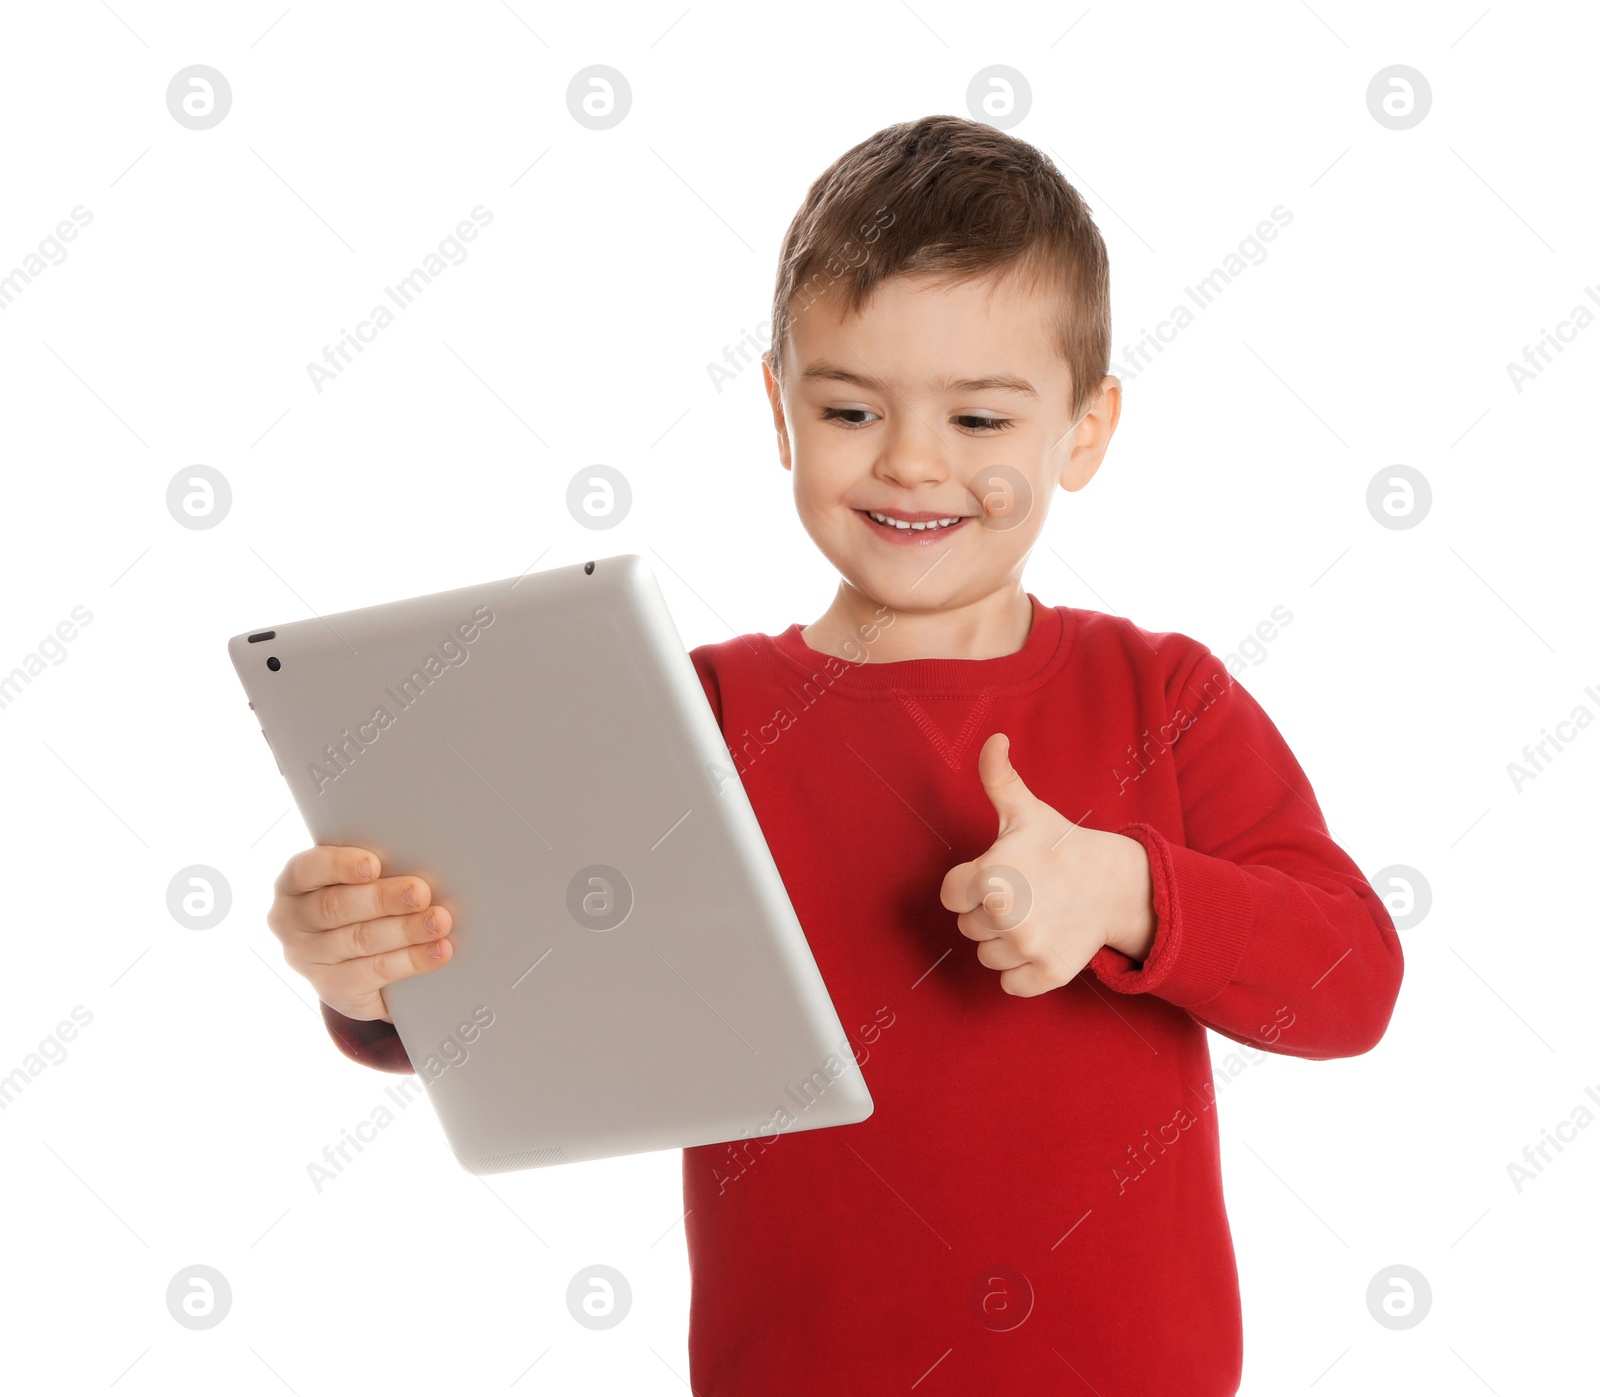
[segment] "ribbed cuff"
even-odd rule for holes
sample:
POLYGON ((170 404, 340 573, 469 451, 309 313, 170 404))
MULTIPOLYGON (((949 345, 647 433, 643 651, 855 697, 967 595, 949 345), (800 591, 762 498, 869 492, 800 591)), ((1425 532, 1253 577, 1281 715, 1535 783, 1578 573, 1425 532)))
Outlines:
POLYGON ((330 1034, 344 1055, 363 1066, 394 1073, 411 1073, 415 1071, 392 1022, 381 1019, 367 1021, 350 1019, 319 1000, 321 1014, 330 1034))
POLYGON ((1249 877, 1233 863, 1173 844, 1151 825, 1135 822, 1115 832, 1140 841, 1149 857, 1157 929, 1151 952, 1141 966, 1111 947, 1103 947, 1088 964, 1104 985, 1123 994, 1151 993, 1185 1008, 1206 1003, 1226 988, 1243 957, 1254 915, 1253 891, 1249 877))

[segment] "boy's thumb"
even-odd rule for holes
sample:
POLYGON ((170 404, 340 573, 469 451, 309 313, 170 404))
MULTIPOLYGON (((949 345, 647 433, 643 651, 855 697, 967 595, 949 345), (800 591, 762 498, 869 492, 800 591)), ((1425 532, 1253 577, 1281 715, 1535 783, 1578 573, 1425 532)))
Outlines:
POLYGON ((978 765, 980 780, 1000 819, 1000 835, 1004 834, 1031 812, 1038 801, 1009 761, 1009 739, 1004 733, 994 733, 985 743, 980 752, 978 765))

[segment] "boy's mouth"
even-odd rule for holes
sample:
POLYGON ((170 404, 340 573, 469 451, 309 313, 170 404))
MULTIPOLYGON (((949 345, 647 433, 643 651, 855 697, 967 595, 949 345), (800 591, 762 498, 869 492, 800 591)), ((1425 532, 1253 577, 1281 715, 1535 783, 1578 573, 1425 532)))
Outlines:
POLYGON ((959 530, 971 517, 964 515, 942 515, 934 511, 883 511, 858 509, 854 511, 872 532, 884 539, 903 545, 925 545, 959 530))

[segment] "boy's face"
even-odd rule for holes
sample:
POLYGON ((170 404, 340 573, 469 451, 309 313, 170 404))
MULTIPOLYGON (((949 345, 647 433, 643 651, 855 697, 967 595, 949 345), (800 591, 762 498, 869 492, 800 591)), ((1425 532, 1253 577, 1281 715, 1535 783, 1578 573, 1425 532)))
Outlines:
POLYGON ((1071 373, 1053 344, 1054 301, 990 278, 936 288, 926 276, 897 275, 880 284, 860 314, 843 321, 826 294, 795 318, 780 386, 763 365, 784 467, 793 471, 796 506, 806 531, 846 582, 875 602, 903 611, 941 611, 968 605, 1020 581, 1025 558, 1040 533, 1055 489, 1080 490, 1100 465, 1120 410, 1120 384, 1106 377, 1099 397, 1076 424, 1070 414, 1071 373), (917 530, 876 521, 873 513, 909 522, 958 521, 917 530))

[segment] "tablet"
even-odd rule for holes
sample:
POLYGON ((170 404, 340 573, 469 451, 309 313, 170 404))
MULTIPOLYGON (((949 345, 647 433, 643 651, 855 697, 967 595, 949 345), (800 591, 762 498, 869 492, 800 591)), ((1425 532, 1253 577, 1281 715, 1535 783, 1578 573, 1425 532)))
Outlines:
POLYGON ((372 848, 387 875, 417 873, 453 916, 453 959, 384 990, 385 1004, 459 1163, 479 1175, 861 1122, 874 1104, 701 686, 647 562, 626 555, 242 633, 228 641, 231 660, 314 843, 372 848))

